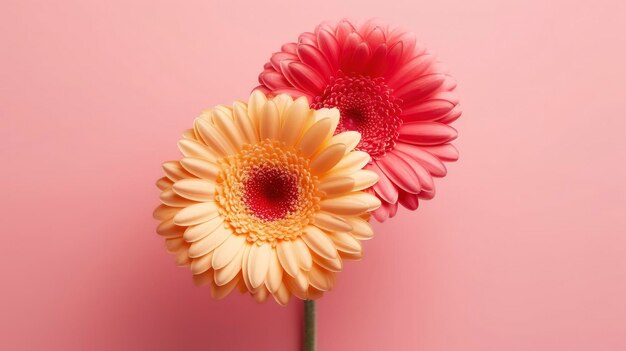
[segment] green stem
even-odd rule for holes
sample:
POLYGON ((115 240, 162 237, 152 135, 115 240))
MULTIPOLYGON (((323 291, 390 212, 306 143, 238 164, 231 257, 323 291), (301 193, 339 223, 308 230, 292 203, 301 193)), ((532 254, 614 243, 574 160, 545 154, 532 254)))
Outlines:
POLYGON ((304 351, 315 351, 316 347, 316 318, 315 301, 311 300, 305 300, 304 303, 304 348, 303 346, 304 351))

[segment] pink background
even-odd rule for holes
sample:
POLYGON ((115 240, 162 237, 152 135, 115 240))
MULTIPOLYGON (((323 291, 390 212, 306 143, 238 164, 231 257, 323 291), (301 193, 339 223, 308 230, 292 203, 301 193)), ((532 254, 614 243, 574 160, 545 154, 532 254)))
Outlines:
POLYGON ((160 174, 160 161, 177 157, 176 139, 203 107, 247 97, 266 58, 282 44, 324 19, 379 17, 414 30, 449 65, 459 82, 465 113, 457 123, 461 161, 450 166, 450 175, 439 183, 436 199, 422 203, 418 213, 401 212, 393 222, 377 226, 378 237, 366 245, 366 259, 348 264, 335 290, 318 303, 320 350, 615 350, 626 350, 626 175, 625 158, 626 6, 620 0, 571 1, 343 1, 290 2, 264 1, 62 1, 4 1, 0 9, 1 227, 0 350, 62 349, 67 350, 292 350, 298 348, 302 302, 294 300, 285 309, 274 304, 257 305, 250 298, 237 295, 220 302, 212 301, 207 290, 193 287, 188 271, 176 267, 154 231, 156 224, 151 215, 158 193, 153 183, 160 174))

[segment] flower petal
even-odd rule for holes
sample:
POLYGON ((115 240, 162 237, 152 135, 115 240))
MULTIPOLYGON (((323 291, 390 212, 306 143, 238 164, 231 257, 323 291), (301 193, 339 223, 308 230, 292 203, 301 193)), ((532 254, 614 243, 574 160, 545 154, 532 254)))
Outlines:
POLYGON ((436 122, 417 122, 419 123, 414 123, 402 125, 399 130, 400 135, 398 141, 416 145, 425 145, 425 146, 441 144, 454 140, 457 136, 457 131, 448 125, 436 122))
POLYGON ((195 242, 191 243, 189 250, 189 255, 191 258, 195 258, 203 256, 212 251, 225 241, 233 233, 228 229, 224 228, 223 226, 219 226, 218 228, 208 235, 201 239, 195 242))
MULTIPOLYGON (((244 247, 242 246, 237 250, 232 253, 233 256, 227 264, 220 269, 213 267, 215 270, 214 282, 219 286, 224 286, 235 278, 241 271, 243 257, 244 251, 244 247)), ((224 244, 222 244, 215 252, 213 256, 213 263, 215 263, 215 255, 217 252, 224 244)), ((244 245, 246 245, 245 242, 244 240, 244 245)))
POLYGON ((196 258, 191 261, 191 270, 194 275, 196 275, 201 274, 212 268, 211 267, 212 257, 212 252, 209 252, 209 253, 203 256, 196 258))
POLYGON ((204 159, 193 157, 185 157, 180 160, 180 164, 190 173, 199 178, 215 181, 220 171, 220 169, 215 163, 207 161, 204 159))
POLYGON ((173 188, 172 188, 174 192, 183 197, 191 200, 198 201, 209 201, 213 200, 215 191, 215 183, 206 180, 196 179, 182 179, 173 184, 173 188))
POLYGON ((310 225, 306 227, 305 226, 303 235, 301 236, 302 240, 306 243, 309 248, 319 255, 325 258, 329 259, 333 259, 337 257, 337 251, 333 243, 329 238, 327 234, 318 228, 310 225))
POLYGON ((349 234, 344 232, 336 232, 329 235, 335 246, 338 250, 351 254, 360 254, 362 251, 362 247, 359 241, 349 234))
POLYGON ((233 106, 233 115, 235 124, 247 143, 253 143, 257 141, 257 132, 255 131, 255 127, 251 119, 248 115, 247 105, 237 102, 233 106))
POLYGON ((352 230, 352 226, 342 217, 333 215, 329 213, 323 212, 319 212, 314 215, 314 225, 324 230, 332 232, 348 232, 352 230))
POLYGON ((374 184, 373 189, 377 195, 379 195, 385 202, 393 203, 397 201, 398 194, 398 190, 392 182, 376 163, 372 163, 366 167, 366 169, 375 172, 379 178, 378 183, 374 184))
POLYGON ((293 240, 294 248, 295 252, 298 262, 300 268, 305 271, 310 271, 312 263, 312 259, 310 250, 303 240, 298 238, 293 240))
POLYGON ((178 146, 183 155, 187 157, 193 157, 203 159, 211 162, 215 162, 217 158, 216 154, 207 147, 194 140, 183 139, 178 142, 178 146))
POLYGON ((267 139, 274 140, 277 138, 279 132, 280 126, 280 118, 276 104, 270 100, 264 105, 262 114, 259 118, 260 123, 259 127, 260 139, 263 140, 267 139))
POLYGON ((217 205, 213 202, 202 202, 184 208, 179 211, 174 218, 174 222, 178 225, 184 226, 188 226, 197 224, 205 222, 209 220, 218 216, 218 209, 217 205))
POLYGON ((234 149, 227 140, 216 127, 209 122, 203 119, 197 118, 194 124, 196 130, 197 130, 205 144, 216 153, 219 155, 224 156, 232 154, 236 151, 234 149))
POLYGON ((223 223, 223 218, 220 216, 218 216, 201 224, 194 225, 187 227, 184 233, 183 238, 188 242, 194 242, 199 240, 205 237, 213 232, 219 228, 223 223))
POLYGON ((299 143, 299 146, 302 151, 304 156, 307 157, 311 155, 320 148, 322 143, 328 135, 331 129, 331 121, 329 118, 325 118, 318 121, 311 126, 304 134, 302 138, 299 143))
POLYGON ((297 276, 299 269, 298 264, 298 260, 296 254, 295 248, 293 242, 289 241, 281 241, 276 247, 277 255, 282 266, 287 273, 293 277, 297 276))
POLYGON ((429 173, 436 177, 441 177, 446 176, 447 170, 444 164, 435 156, 429 152, 425 151, 421 147, 409 144, 397 143, 394 151, 398 151, 406 155, 420 163, 429 173))
POLYGON ((269 266, 267 279, 266 283, 267 287, 271 293, 275 293, 280 287, 282 283, 283 269, 279 261, 277 254, 276 249, 272 249, 271 253, 270 262, 269 266))
POLYGON ((335 166, 345 155, 346 147, 344 144, 334 144, 324 149, 316 156, 312 160, 310 164, 311 174, 316 175, 323 174, 335 166))
POLYGON ((389 179, 402 190, 412 193, 419 193, 420 189, 420 184, 416 173, 406 161, 392 152, 388 152, 386 156, 376 161, 377 164, 389 179))
POLYGON ((253 288, 257 288, 263 284, 266 278, 269 266, 272 248, 269 244, 256 245, 255 243, 252 247, 248 256, 248 277, 253 288))
POLYGON ((168 178, 174 182, 181 179, 189 178, 193 178, 194 176, 188 172, 182 167, 178 161, 167 161, 162 164, 163 171, 168 178))
POLYGON ((212 260, 212 266, 215 270, 219 270, 224 267, 228 264, 238 255, 240 251, 243 253, 243 248, 246 243, 246 235, 232 235, 227 239, 218 247, 217 247, 213 253, 212 260))
POLYGON ((368 240, 373 238, 374 234, 373 230, 370 225, 368 221, 362 219, 357 217, 349 217, 345 219, 349 222, 353 229, 350 233, 352 235, 357 239, 362 241, 363 240, 368 240))

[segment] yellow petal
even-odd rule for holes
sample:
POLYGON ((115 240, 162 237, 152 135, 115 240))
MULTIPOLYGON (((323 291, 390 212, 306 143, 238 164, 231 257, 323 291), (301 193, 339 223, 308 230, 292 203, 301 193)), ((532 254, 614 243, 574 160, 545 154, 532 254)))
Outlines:
POLYGON ((182 136, 185 139, 196 140, 196 136, 194 131, 193 129, 190 129, 183 131, 182 136))
POLYGON ((216 284, 211 284, 211 296, 215 299, 221 299, 227 296, 237 285, 240 279, 241 279, 240 276, 235 276, 235 278, 231 280, 226 284, 222 286, 220 286, 216 284))
POLYGON ((339 250, 347 253, 356 255, 362 253, 362 247, 359 241, 349 234, 344 232, 336 232, 329 235, 329 236, 334 243, 337 250, 339 250))
POLYGON ((190 263, 190 259, 188 255, 188 250, 186 246, 182 246, 176 253, 176 262, 177 266, 186 266, 190 263))
POLYGON ((329 139, 332 137, 338 125, 340 118, 340 113, 339 109, 335 108, 322 108, 315 111, 316 120, 329 119, 331 123, 329 131, 324 140, 329 139))
POLYGON ((243 255, 243 248, 246 243, 246 237, 243 235, 232 235, 218 247, 215 249, 212 260, 212 266, 215 270, 219 270, 227 265, 237 256, 240 251, 243 255))
POLYGON ((342 270, 342 260, 341 258, 338 254, 337 257, 333 259, 328 259, 320 256, 314 253, 312 254, 313 260, 314 262, 319 265, 323 268, 332 272, 338 272, 342 270))
POLYGON ((249 115, 253 125, 257 131, 260 124, 260 117, 262 114, 262 110, 267 101, 265 94, 258 90, 254 90, 251 94, 249 98, 248 105, 248 115, 249 115))
POLYGON ((213 200, 214 196, 215 188, 215 183, 206 180, 196 179, 183 179, 176 182, 172 188, 174 192, 183 197, 191 200, 198 201, 208 201, 213 200))
POLYGON ((353 228, 350 234, 354 236, 357 240, 368 240, 375 236, 370 224, 366 221, 360 218, 356 217, 350 217, 345 219, 351 224, 353 228))
POLYGON ((298 263, 298 259, 295 251, 294 244, 290 241, 281 241, 276 247, 278 257, 281 264, 284 269, 287 273, 293 277, 297 275, 299 270, 298 263))
POLYGON ((171 253, 177 252, 182 246, 185 242, 181 237, 176 237, 178 238, 169 238, 165 240, 166 250, 171 253))
POLYGON ((260 139, 263 140, 267 139, 274 140, 278 137, 278 135, 280 128, 280 119, 278 109, 273 101, 268 101, 264 106, 262 114, 260 117, 260 124, 259 129, 260 135, 260 139))
POLYGON ((174 218, 174 222, 178 225, 184 226, 188 226, 197 224, 205 222, 209 220, 218 216, 218 209, 217 205, 213 202, 202 202, 183 208, 174 218))
POLYGON ((276 302, 283 306, 287 305, 289 301, 291 295, 288 289, 285 285, 285 283, 281 284, 277 290, 272 293, 273 296, 276 302))
POLYGON ((198 203, 198 202, 187 199, 182 197, 177 194, 171 189, 164 191, 160 194, 160 201, 164 204, 173 207, 184 207, 191 206, 198 203))
POLYGON ((332 241, 325 232, 316 227, 308 225, 310 226, 305 227, 303 235, 301 237, 302 239, 312 251, 325 258, 332 259, 338 257, 337 251, 332 241))
POLYGON ((323 212, 317 212, 314 217, 314 225, 322 229, 332 232, 348 232, 352 230, 352 226, 342 217, 333 215, 329 213, 323 212))
POLYGON ((257 303, 263 303, 267 298, 270 294, 266 287, 265 286, 261 286, 254 294, 253 292, 253 297, 257 303))
POLYGON ((293 100, 289 95, 285 94, 280 94, 276 96, 271 100, 276 104, 276 105, 278 112, 279 115, 282 116, 286 110, 287 109, 288 109, 293 102, 293 100))
POLYGON ((329 291, 332 287, 332 280, 330 276, 335 273, 325 270, 318 265, 314 264, 310 272, 308 277, 309 279, 310 285, 319 290, 324 291, 329 291))
POLYGON ((175 225, 172 219, 164 221, 159 224, 156 230, 158 234, 167 238, 181 237, 185 231, 185 227, 175 225))
POLYGON ((180 164, 190 173, 199 178, 215 181, 220 171, 219 167, 215 163, 207 161, 204 159, 193 157, 185 157, 180 160, 180 164))
POLYGON ((370 207, 370 205, 362 199, 358 197, 354 196, 354 194, 351 194, 333 198, 325 199, 320 202, 320 209, 323 211, 329 212, 336 215, 345 216, 353 216, 360 215, 368 211, 370 207))
POLYGON ((282 283, 283 269, 279 261, 277 254, 276 249, 272 249, 271 253, 270 262, 267 279, 266 285, 270 292, 275 293, 280 287, 282 283))
POLYGON ((158 179, 156 183, 156 185, 159 189, 163 191, 169 189, 173 185, 173 181, 166 177, 161 177, 163 178, 158 179))
POLYGON ((350 192, 354 188, 355 182, 353 177, 345 175, 347 176, 341 176, 324 178, 318 185, 318 189, 326 194, 326 196, 330 196, 350 192))
POLYGON ((172 207, 166 205, 160 204, 153 212, 153 218, 162 221, 173 218, 176 213, 180 210, 180 208, 172 207))
POLYGON ((354 191, 362 190, 366 189, 372 186, 379 180, 379 176, 375 172, 368 170, 359 170, 350 176, 355 179, 354 191))
POLYGON ((362 169, 367 165, 371 158, 368 154, 362 151, 353 151, 349 153, 328 172, 327 172, 325 176, 330 176, 342 174, 350 174, 362 169))
POLYGON ((309 105, 307 99, 304 97, 300 97, 294 101, 294 102, 285 112, 283 124, 280 135, 280 140, 284 141, 288 145, 294 145, 302 134, 304 130, 313 119, 313 111, 309 109, 309 105))
POLYGON ((334 144, 324 149, 312 160, 310 165, 311 171, 314 175, 322 174, 326 172, 335 166, 344 156, 346 148, 345 144, 334 144))
POLYGON ((190 178, 194 178, 194 176, 192 175, 183 168, 178 161, 167 161, 162 164, 162 167, 167 177, 174 182, 181 179, 190 178))
POLYGON ((194 275, 201 274, 205 272, 210 269, 211 269, 212 257, 213 252, 209 252, 209 253, 203 256, 193 259, 191 263, 191 270, 194 275))
POLYGON ((231 116, 227 114, 220 110, 216 110, 214 114, 213 121, 216 127, 230 144, 234 150, 239 150, 244 143, 243 139, 231 116))
POLYGON ((200 257, 212 251, 225 241, 230 235, 233 235, 230 230, 220 226, 215 230, 211 233, 205 237, 195 242, 191 243, 189 250, 189 256, 192 258, 200 257))
POLYGON ((253 288, 257 288, 263 284, 266 278, 269 267, 269 265, 272 247, 268 244, 262 244, 260 245, 253 245, 248 256, 248 266, 247 264, 249 279, 251 284, 253 288))
POLYGON ((203 159, 211 162, 215 162, 218 156, 207 147, 194 140, 183 139, 178 142, 178 146, 182 154, 187 157, 193 157, 203 159))
POLYGON ((323 142, 326 138, 331 128, 331 120, 327 118, 318 121, 311 126, 304 134, 299 143, 299 146, 303 153, 305 157, 311 156, 313 154, 320 148, 323 142))
POLYGON ((247 290, 251 292, 255 290, 252 286, 248 277, 249 276, 248 271, 248 259, 250 251, 251 251, 252 245, 256 245, 255 244, 247 243, 244 247, 244 254, 242 260, 242 278, 246 286, 247 290))
POLYGON ((299 238, 293 240, 293 242, 296 256, 298 261, 298 264, 301 269, 305 271, 310 271, 312 264, 312 258, 311 253, 309 247, 305 244, 303 240, 299 238))
MULTIPOLYGON (((241 270, 242 264, 242 260, 244 252, 244 247, 242 246, 234 253, 233 257, 227 265, 220 269, 214 267, 212 268, 216 269, 214 278, 215 282, 218 286, 222 286, 226 284, 235 278, 241 270)), ((213 258, 215 263, 215 256, 217 252, 224 244, 221 245, 214 253, 213 258)), ((245 239, 244 242, 245 245, 245 239)))
POLYGON ((335 135, 329 140, 329 145, 340 144, 344 144, 346 147, 346 153, 352 151, 357 146, 361 139, 361 133, 354 131, 347 131, 335 135))
POLYGON ((221 226, 223 225, 223 219, 221 216, 217 216, 217 217, 200 224, 189 226, 185 231, 183 237, 187 242, 194 242, 199 240, 210 234, 221 226))
POLYGON ((234 103, 234 119, 236 125, 240 131, 242 136, 244 136, 247 143, 254 143, 258 140, 255 128, 251 121, 247 111, 247 106, 242 103, 234 103))
POLYGON ((235 152, 234 148, 230 144, 227 140, 219 131, 216 127, 209 122, 205 120, 201 119, 195 119, 195 127, 205 144, 213 151, 219 155, 224 156, 229 155, 235 152))

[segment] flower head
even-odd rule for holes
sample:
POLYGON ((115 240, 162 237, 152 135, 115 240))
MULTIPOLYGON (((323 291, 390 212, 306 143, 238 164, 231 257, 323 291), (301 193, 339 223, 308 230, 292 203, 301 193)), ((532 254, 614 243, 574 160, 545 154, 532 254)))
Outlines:
POLYGON ((203 113, 179 142, 183 159, 163 163, 165 176, 156 183, 161 190, 161 203, 153 215, 161 222, 156 232, 165 237, 168 250, 176 254, 179 265, 190 265, 195 280, 199 285, 210 284, 214 298, 224 297, 237 287, 262 302, 270 295, 281 304, 286 304, 292 294, 303 299, 315 299, 333 287, 336 273, 342 270, 342 259, 358 259, 362 256, 361 240, 371 239, 373 232, 365 217, 381 205, 375 196, 363 191, 379 180, 376 173, 362 169, 371 158, 366 152, 353 150, 361 139, 359 133, 351 131, 334 134, 340 117, 337 109, 311 110, 305 98, 295 100, 284 94, 268 100, 262 92, 254 91, 247 105, 237 102, 232 107, 218 106, 203 113))
POLYGON ((447 171, 442 161, 455 161, 459 155, 450 142, 457 137, 457 131, 448 125, 462 114, 455 91, 456 83, 443 64, 437 62, 433 54, 417 43, 412 35, 400 29, 392 29, 373 20, 357 27, 345 19, 335 25, 324 23, 311 32, 302 33, 297 42, 283 45, 280 52, 274 53, 259 76, 260 88, 269 95, 284 93, 307 98, 312 108, 339 108, 341 116, 336 132, 357 131, 363 136, 356 149, 369 153, 373 159, 365 168, 380 175, 380 181, 369 189, 382 200, 382 206, 372 214, 380 221, 395 215, 398 203, 414 211, 418 206, 418 199, 431 199, 435 192, 433 177, 444 177, 447 171))

